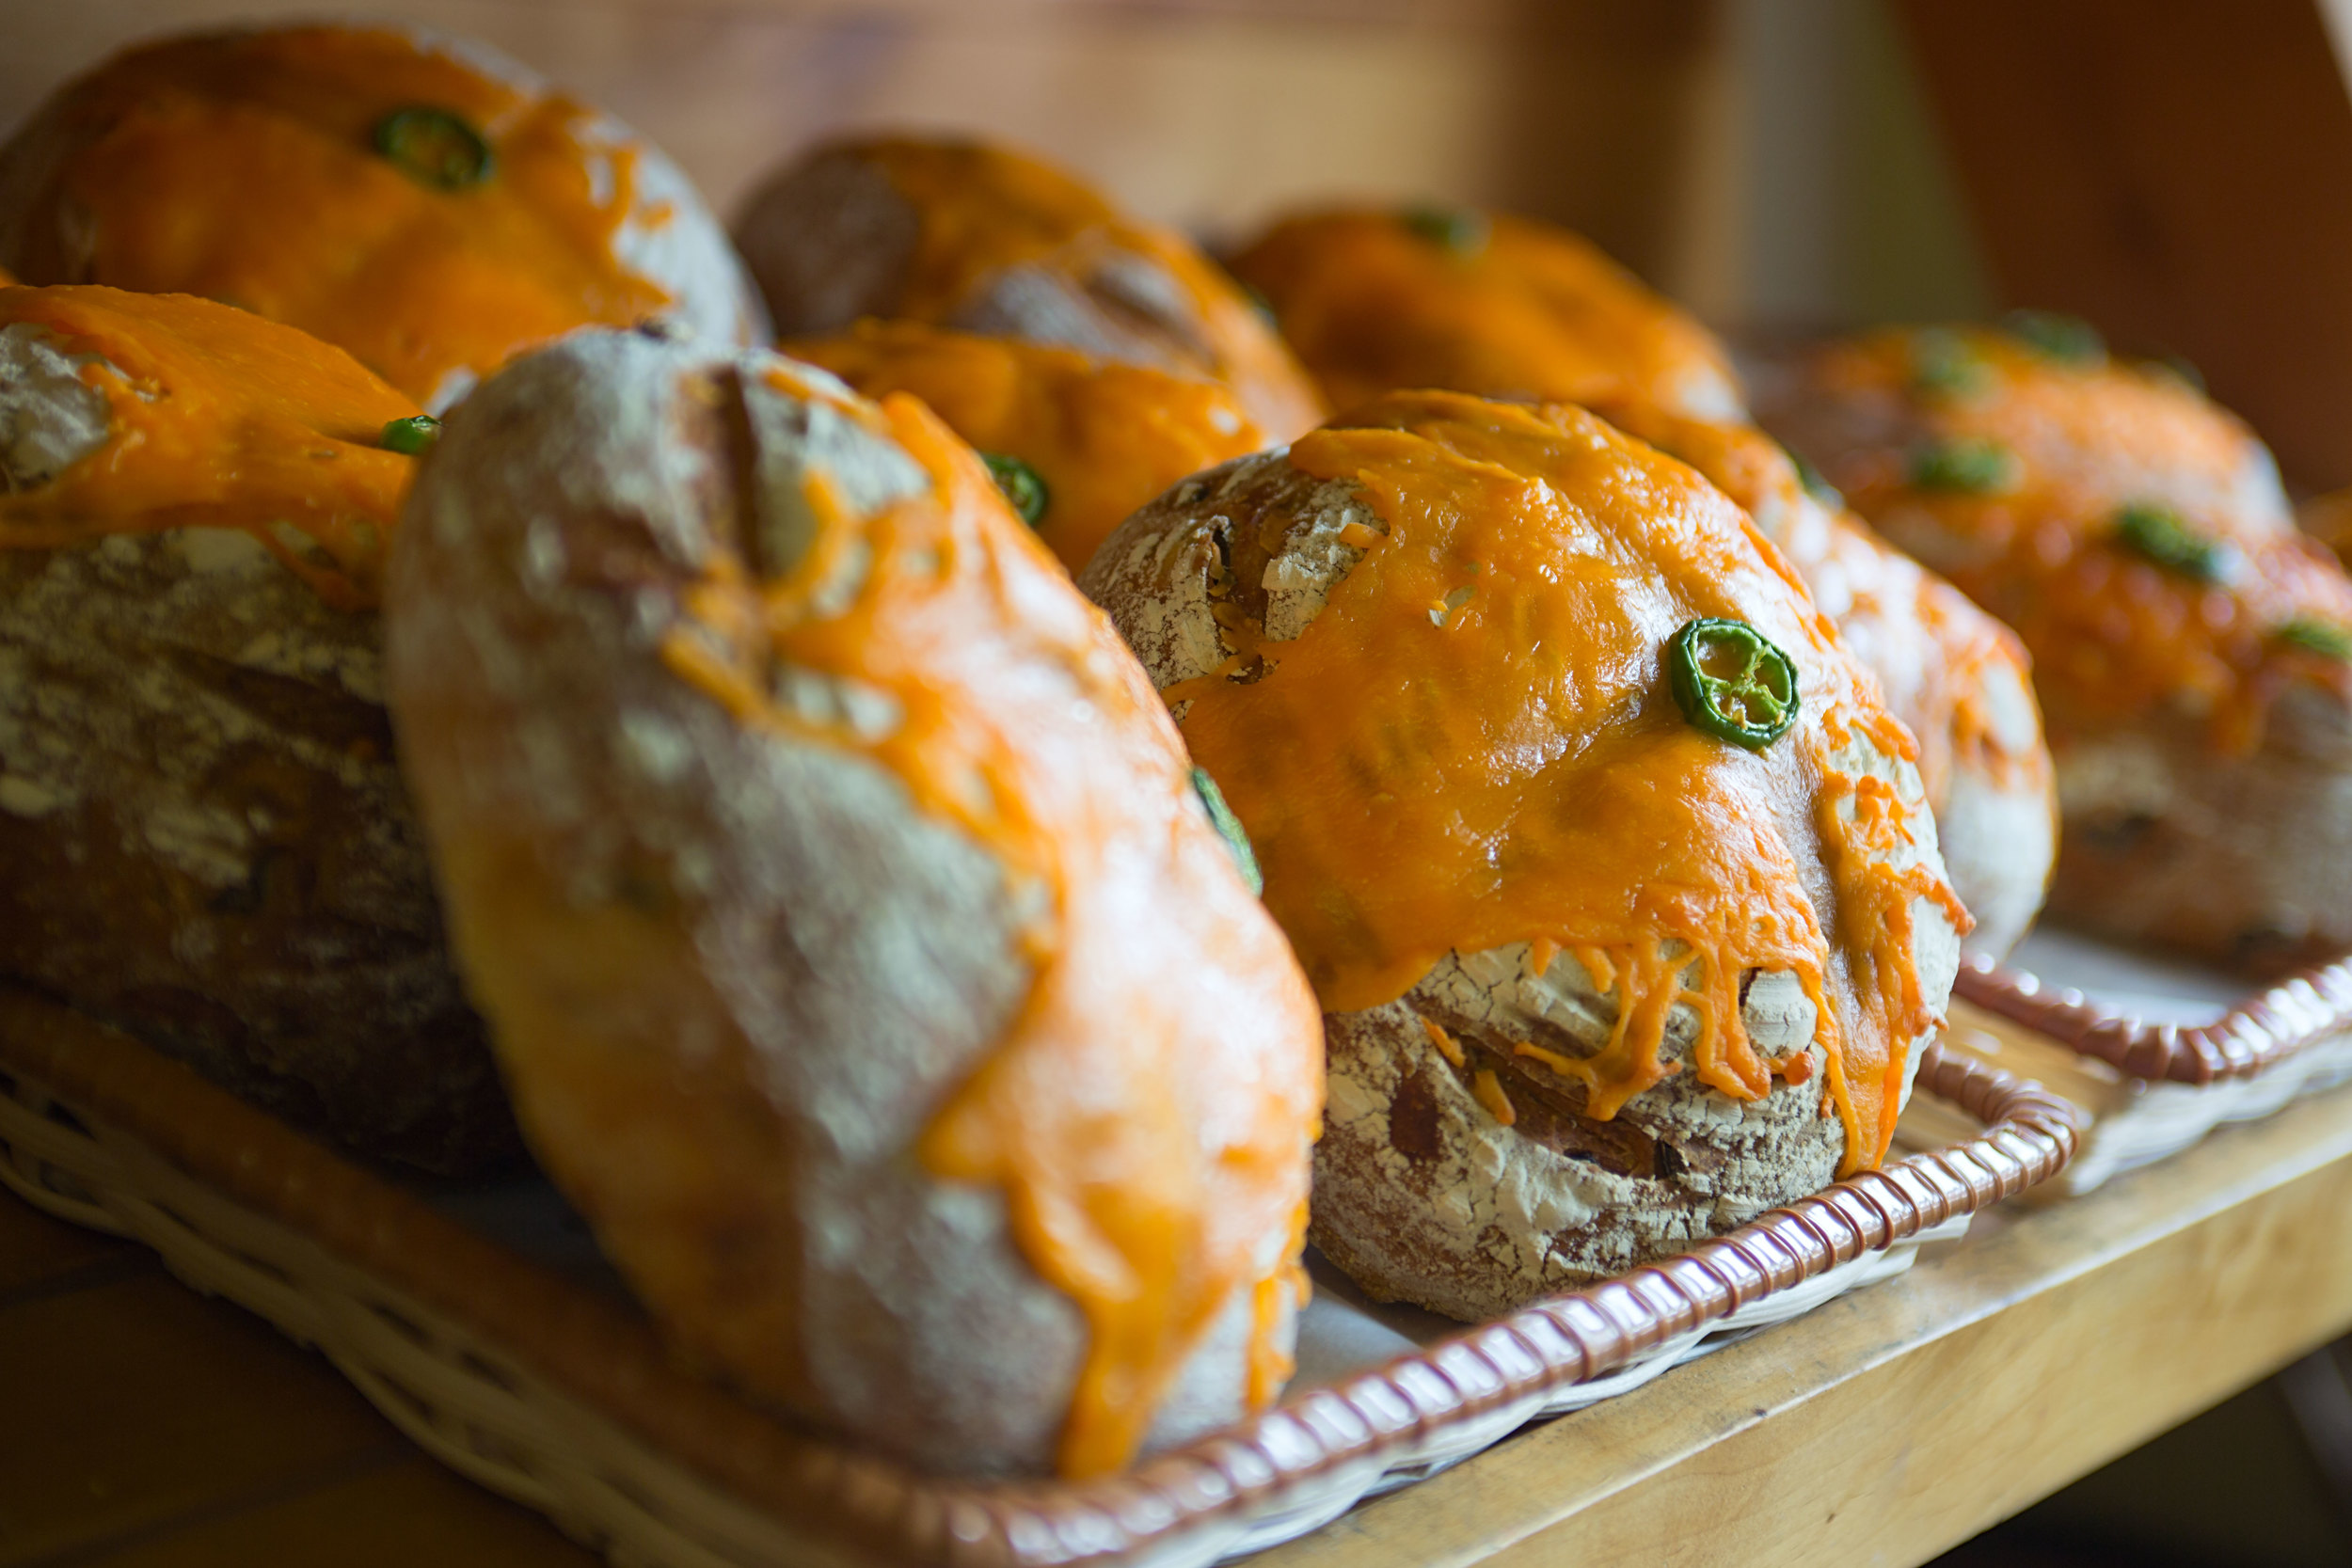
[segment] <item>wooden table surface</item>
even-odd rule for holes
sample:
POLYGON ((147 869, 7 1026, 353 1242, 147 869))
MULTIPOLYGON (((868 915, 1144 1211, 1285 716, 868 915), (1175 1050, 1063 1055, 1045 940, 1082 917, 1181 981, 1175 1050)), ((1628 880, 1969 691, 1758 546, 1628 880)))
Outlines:
MULTIPOLYGON (((1438 1478, 1364 1506, 1315 1536, 1255 1559, 1254 1568, 1440 1568, 1454 1564, 1917 1564, 2352 1326, 2352 1088, 2303 1102, 2267 1122, 2222 1131, 2190 1152, 2082 1198, 1981 1218, 1968 1238, 1894 1282, 1851 1295, 1596 1408, 1534 1429, 1438 1478)), ((583 1568, 594 1560, 541 1520, 457 1479, 407 1445, 323 1362, 233 1307, 201 1298, 170 1278, 143 1248, 74 1230, 0 1193, 0 1566, 184 1568, 264 1562, 583 1568)))

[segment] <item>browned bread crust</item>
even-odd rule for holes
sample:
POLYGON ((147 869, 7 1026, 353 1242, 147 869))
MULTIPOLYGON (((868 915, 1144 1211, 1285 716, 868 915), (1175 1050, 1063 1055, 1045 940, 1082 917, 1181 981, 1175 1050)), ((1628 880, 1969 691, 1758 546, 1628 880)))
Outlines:
MULTIPOLYGON (((630 334, 588 333, 516 362, 460 408, 418 483, 389 581, 389 685, 468 974, 488 1015, 532 1146, 683 1354, 753 1394, 928 1469, 994 1471, 1049 1468, 1089 1337, 1077 1305, 1029 1266, 999 1189, 933 1176, 915 1146, 1029 1004, 1041 959, 1026 939, 1041 890, 835 728, 885 739, 905 718, 886 690, 780 658, 761 682, 789 707, 778 725, 739 717, 665 658, 715 572, 771 583, 821 558, 820 603, 855 595, 874 559, 857 545, 825 555, 808 497, 823 487, 853 534, 897 505, 929 504, 932 482, 873 408, 809 367, 630 334)), ((1160 984, 1240 987, 1230 1040, 1181 1042, 1208 1070, 1233 1046, 1263 1050, 1263 1070, 1301 1085, 1313 1073, 1313 1013, 1303 981, 1195 807, 1171 825, 1160 984), (1240 981, 1197 941, 1208 915, 1278 955, 1285 986, 1240 981)), ((1144 727, 1102 735, 1107 786, 1149 796, 1183 779, 1181 751, 1144 679, 965 456, 1044 596, 1033 612, 1068 617, 1102 648, 1101 677, 1132 685, 1144 727)), ((1254 1305, 1244 1288, 1218 1309, 1158 1402, 1152 1446, 1196 1434, 1241 1414, 1254 1305)), ((1311 1095, 1289 1113, 1294 1206, 1303 1204, 1311 1095)), ((1279 1272, 1294 1236, 1260 1237, 1263 1269, 1279 1272)), ((1073 689, 1054 723, 1097 725, 1073 689)), ((1270 1328, 1285 1343, 1295 1300, 1282 1289, 1270 1328)), ((1207 1146, 1216 1105, 1203 1103, 1189 1132, 1207 1146)), ((1060 690, 1070 672, 1027 672, 1060 690)))

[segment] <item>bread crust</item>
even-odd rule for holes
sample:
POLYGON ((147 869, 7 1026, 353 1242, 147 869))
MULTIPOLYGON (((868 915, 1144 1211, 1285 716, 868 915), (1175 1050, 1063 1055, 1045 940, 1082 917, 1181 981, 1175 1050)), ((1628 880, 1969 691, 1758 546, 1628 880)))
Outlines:
MULTIPOLYGON (((734 356, 642 334, 587 333, 515 363, 458 411, 415 491, 390 579, 389 684, 469 978, 492 1020, 527 1134, 684 1355, 755 1396, 925 1469, 994 1472, 1050 1468, 1087 1338, 1078 1307, 1025 1262, 1000 1190, 934 1177, 914 1149, 945 1102, 987 1059, 1028 998, 1038 967, 1022 936, 1039 892, 866 752, 740 721, 660 656, 698 571, 730 551, 780 577, 808 546, 802 483, 820 480, 859 518, 929 488, 927 474, 831 376, 768 356, 734 356)), ((1240 1416, 1253 1307, 1246 1289, 1226 1304, 1160 1403, 1149 1443, 1175 1442, 1240 1416)), ((891 724, 851 683, 782 665, 774 680, 810 718, 891 724)), ((1275 1337, 1287 1344, 1295 1303, 1284 1292, 1275 1337)), ((1307 1109, 1296 1131, 1302 1199, 1307 1109)), ((1265 1239, 1269 1268, 1288 1237, 1265 1239)))
MULTIPOLYGON (((1681 1071, 1637 1095, 1606 1122, 1585 1116, 1582 1086, 1528 1065, 1516 1043, 1587 1058, 1607 1044, 1618 1002, 1574 957, 1559 952, 1536 974, 1524 942, 1484 953, 1450 953, 1397 1003, 1324 1017, 1329 1094, 1325 1132, 1316 1148, 1312 1241, 1371 1293, 1474 1322, 1661 1255, 1827 1184, 1846 1147, 1839 1123, 1821 1115, 1821 1053, 1814 1006, 1791 974, 1755 972, 1742 990, 1742 1022, 1763 1051, 1811 1055, 1810 1086, 1777 1080, 1759 1100, 1740 1102, 1681 1071), (1494 1071, 1518 1119, 1502 1124, 1471 1086, 1480 1069, 1494 1071)), ((1364 552, 1343 540, 1386 528, 1354 485, 1302 474, 1280 450, 1233 461, 1183 483, 1126 521, 1080 577, 1080 588, 1107 610, 1162 690, 1231 665, 1230 626, 1275 644, 1299 636, 1364 552)), ((1941 910, 1921 898, 1913 904, 1922 990, 1940 1014, 1958 963, 1958 935, 1941 910)), ((1915 804, 1922 794, 1915 768, 1855 737, 1839 754, 1839 766, 1877 774, 1915 804)), ((1698 1019, 1682 1004, 1671 1012, 1661 1059, 1687 1062, 1698 1019)), ((1932 833, 1908 852, 1933 863, 1932 833)))
POLYGON ((443 951, 437 908, 380 700, 376 618, 331 609, 246 532, 184 528, 54 550, 0 550, 0 927, 9 931, 5 970, 181 1058, 258 1103, 363 1152, 449 1174, 480 1168, 516 1152, 515 1132, 480 1028, 443 951))
POLYGON ((1133 223, 1062 172, 1010 152, 958 141, 877 136, 824 145, 779 171, 745 203, 735 236, 784 338, 840 332, 861 317, 900 317, 988 336, 1019 338, 1180 374, 1207 376, 1231 385, 1257 424, 1278 439, 1303 434, 1322 418, 1322 399, 1279 338, 1245 302, 1241 291, 1179 236, 1133 223), (901 164, 959 171, 942 189, 968 207, 957 230, 966 249, 946 252, 926 233, 936 214, 892 172, 901 164))

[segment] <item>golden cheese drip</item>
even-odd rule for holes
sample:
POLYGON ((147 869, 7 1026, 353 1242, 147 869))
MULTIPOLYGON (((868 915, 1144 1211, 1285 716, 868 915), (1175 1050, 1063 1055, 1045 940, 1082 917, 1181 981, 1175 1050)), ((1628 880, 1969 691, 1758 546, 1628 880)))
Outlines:
POLYGON ((106 400, 107 428, 103 445, 45 483, 0 498, 0 547, 58 549, 114 532, 154 532, 185 526, 233 529, 250 532, 329 602, 355 610, 375 603, 383 556, 417 461, 381 447, 384 425, 420 413, 416 404, 374 377, 343 352, 282 325, 201 299, 87 287, 0 289, 0 327, 35 327, 61 353, 83 359, 79 378, 106 400))
POLYGON ((480 73, 455 55, 389 30, 307 27, 175 40, 127 53, 69 89, 55 135, 85 139, 40 198, 18 267, 29 282, 97 282, 142 292, 199 293, 290 324, 343 348, 414 399, 434 400, 462 375, 485 375, 519 351, 586 324, 628 325, 670 302, 666 292, 619 262, 613 238, 632 207, 634 151, 589 140, 594 112, 565 97, 526 94, 480 73), (373 150, 373 128, 390 113, 423 104, 465 119, 488 140, 496 167, 483 183, 449 191, 423 183, 373 150))
POLYGON ((2017 631, 2034 659, 2041 697, 2055 735, 2169 710, 2202 718, 2216 748, 2240 753, 2258 745, 2275 694, 2298 678, 2352 692, 2352 665, 2297 647, 2276 633, 2299 619, 2352 630, 2352 581, 2320 545, 2296 531, 2283 514, 2244 504, 2242 478, 2264 461, 2246 427, 2164 372, 2115 362, 2064 363, 1991 329, 1938 329, 1937 354, 1963 356, 1967 373, 1953 386, 1922 375, 1922 334, 1891 329, 1833 347, 1817 363, 1818 385, 1834 399, 1900 401, 1922 419, 1933 443, 1988 442, 2007 457, 1996 482, 1974 490, 1917 484, 1917 450, 1883 448, 1851 456, 1833 476, 1859 510, 1900 535, 1922 515, 1955 543, 1938 562, 1962 590, 2017 631), (2122 507, 2152 503, 2173 512, 2193 533, 2229 552, 2226 580, 2204 582, 2137 554, 2117 531, 2122 507))
MULTIPOLYGON (((1035 982, 1007 1034, 928 1127, 917 1155, 938 1176, 1002 1187, 1023 1257, 1084 1310, 1090 1338, 1058 1451, 1065 1475, 1115 1471, 1135 1454, 1160 1398, 1220 1310, 1239 1294, 1253 1307, 1258 1328, 1246 1393, 1262 1403, 1288 1371, 1273 1335, 1296 1256, 1268 1243, 1302 1231, 1306 1155, 1321 1103, 1321 1031, 1311 994, 1192 799, 1187 763, 1152 690, 1110 627, 1004 503, 983 466, 914 398, 896 394, 882 402, 889 435, 927 470, 931 489, 859 524, 816 484, 807 498, 819 519, 817 542, 787 576, 762 586, 721 562, 688 601, 705 632, 674 634, 663 649, 673 668, 746 720, 866 753, 903 783, 922 811, 957 825, 993 852, 1016 886, 1043 889, 1042 912, 1024 934, 1035 982), (817 729, 771 697, 760 674, 771 658, 889 693, 902 717, 886 737, 817 729), (852 556, 866 560, 846 605, 834 598, 852 556)), ((777 372, 780 390, 809 395, 777 372)))
POLYGON ((1672 410, 1714 418, 1736 417, 1742 404, 1727 358, 1709 334, 1579 235, 1506 214, 1461 214, 1462 232, 1449 243, 1397 211, 1341 210, 1297 216, 1278 225, 1232 261, 1235 274, 1270 301, 1285 335, 1335 405, 1343 409, 1391 389, 1431 386, 1504 399, 1584 401, 1632 397, 1672 410))
POLYGON ((878 164, 920 216, 918 246, 893 313, 931 323, 952 322, 974 289, 1010 267, 1037 267, 1088 288, 1146 258, 1181 293, 1182 317, 1140 300, 1132 307, 1139 317, 1186 343, 1181 365, 1229 384, 1265 433, 1283 440, 1312 427, 1323 416, 1322 403, 1291 354, 1229 277, 1175 231, 1132 219, 1072 176, 1026 156, 976 143, 884 138, 855 145, 860 155, 878 164))
POLYGON ((1619 1006, 1606 1049, 1568 1068, 1603 1120, 1666 1073, 1659 1050, 1675 1006, 1698 1013, 1693 1057, 1702 1081, 1740 1101, 1767 1093, 1772 1069, 1745 1034, 1740 991, 1750 971, 1790 972, 1818 1006, 1830 1099, 1849 1130, 1845 1169, 1874 1165, 1886 1148, 1910 1042, 1932 1024, 1915 963, 1912 900, 1925 896, 1964 929, 1967 918, 1943 879, 1921 865, 1899 871, 1872 854, 1910 830, 1905 806, 1874 778, 1844 773, 1837 760, 1858 731, 1883 752, 1909 758, 1914 748, 1781 560, 1739 510, 1684 468, 1574 408, 1507 405, 1445 393, 1396 393, 1295 444, 1290 461, 1307 475, 1354 484, 1387 526, 1299 638, 1254 646, 1264 672, 1238 681, 1239 663, 1163 693, 1184 708, 1184 735, 1249 830, 1265 872, 1265 901, 1291 937, 1327 1010, 1358 1011, 1399 998, 1444 955, 1536 942, 1576 955, 1619 1006), (1668 691, 1663 650, 1677 627, 1697 615, 1743 619, 1788 652, 1800 673, 1805 712, 1798 730, 1759 754, 1716 739, 1687 723, 1668 691))
POLYGON ((1037 531, 1071 572, 1082 570, 1107 534, 1132 512, 1192 473, 1269 444, 1232 390, 1219 383, 1179 377, 1144 367, 1098 360, 1069 349, 945 330, 913 322, 864 321, 846 333, 786 342, 783 351, 831 371, 869 398, 903 390, 920 398, 969 444, 983 451, 1011 455, 1031 465, 1047 484, 1050 499, 1037 531))

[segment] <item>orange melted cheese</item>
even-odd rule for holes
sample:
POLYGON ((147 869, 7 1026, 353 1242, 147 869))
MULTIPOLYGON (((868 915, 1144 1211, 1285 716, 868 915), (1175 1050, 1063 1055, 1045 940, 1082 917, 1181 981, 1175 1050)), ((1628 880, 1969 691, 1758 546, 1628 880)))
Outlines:
POLYGON ((1912 745, 1781 560, 1739 510, 1691 473, 1577 409, 1501 404, 1448 393, 1401 393, 1296 443, 1290 461, 1308 475, 1353 483, 1388 527, 1295 641, 1257 644, 1265 673, 1243 682, 1241 661, 1162 694, 1184 708, 1184 736, 1249 830, 1265 874, 1265 901, 1293 940, 1327 1010, 1368 1009, 1404 996, 1443 955, 1531 942, 1573 954, 1619 1005, 1607 1048, 1562 1069, 1583 1084, 1588 1114, 1605 1119, 1665 1074, 1659 1048, 1677 1003, 1697 1012, 1697 1075, 1735 1100, 1763 1096, 1776 1066, 1755 1051, 1740 1016, 1741 982, 1752 970, 1791 972, 1819 1007, 1830 1104, 1846 1124, 1845 1170, 1874 1165, 1886 1149, 1912 1040, 1932 1024, 1914 962, 1913 899, 1924 897, 1966 927, 1950 888, 1922 865, 1899 871, 1876 860, 1911 832, 1906 808, 1881 781, 1842 771, 1836 758, 1858 731, 1888 754, 1912 756, 1912 745), (1713 738, 1686 722, 1670 695, 1663 659, 1668 639, 1695 615, 1743 619, 1789 653, 1804 691, 1800 727, 1759 754, 1713 738))
POLYGON ((937 324, 953 320, 973 290, 1009 267, 1038 267, 1084 284, 1125 258, 1144 257, 1175 282, 1191 319, 1173 323, 1158 311, 1142 312, 1156 325, 1189 339, 1188 367, 1231 385, 1256 423, 1279 440, 1303 433, 1323 417, 1320 400, 1294 357, 1228 277, 1179 234, 1123 215, 1097 193, 1057 169, 1016 153, 973 143, 887 138, 857 145, 920 214, 920 238, 895 314, 937 324))
POLYGON ((927 1129, 917 1155, 938 1176, 1002 1187, 1023 1257, 1084 1310, 1090 1338, 1058 1451, 1066 1475, 1114 1471, 1136 1451, 1157 1402, 1218 1311, 1241 1292, 1258 1320, 1248 1395, 1263 1403, 1288 1370, 1272 1338, 1280 1289, 1292 1285, 1321 1090, 1321 1029, 1311 992, 1191 795, 1188 768, 1163 709, 1115 633, 1002 500, 983 466, 913 397, 884 400, 888 432, 930 475, 933 490, 855 525, 816 486, 819 538, 790 574, 762 586, 722 562, 688 600, 701 629, 674 634, 663 650, 673 668, 745 719, 865 753, 903 783, 924 812, 957 825, 994 852, 1015 885, 1042 888, 1044 911, 1024 935, 1035 983, 1008 1033, 927 1129), (904 717, 884 739, 818 729, 771 700, 761 674, 771 658, 888 691, 904 717), (871 556, 846 608, 823 591, 854 554, 871 556))
POLYGON ((1286 336, 1336 406, 1344 408, 1392 388, 1438 387, 1496 398, 1584 403, 1599 398, 1633 398, 1677 411, 1716 418, 1737 416, 1742 403, 1727 359, 1710 335, 1587 242, 1552 227, 1500 214, 1489 218, 1484 239, 1457 250, 1417 231, 1395 212, 1339 211, 1293 218, 1279 225, 1232 261, 1233 272, 1270 301, 1286 336))
POLYGON ((1610 404, 1596 411, 1697 470, 1749 513, 1802 576, 1819 609, 1836 624, 1847 650, 1878 676, 1886 705, 1910 727, 1920 747, 1919 768, 1931 810, 1942 810, 1957 763, 2007 787, 2048 783, 2053 768, 2046 747, 2006 741, 1984 705, 1985 675, 1990 668, 2006 664, 2024 677, 2028 658, 2014 634, 1843 511, 1832 511, 1807 492, 1786 451, 1756 427, 1679 418, 1644 405, 1610 404))
POLYGON ((1037 531, 1073 574, 1083 568, 1104 538, 1128 514, 1194 472, 1269 444, 1231 390, 1218 383, 1180 378, 1144 367, 1101 361, 1068 349, 955 332, 914 323, 866 321, 843 334, 787 342, 783 351, 833 372, 869 398, 902 390, 920 398, 972 447, 1025 460, 1044 479, 1051 499, 1037 531))
POLYGON ((612 241, 632 202, 632 152, 589 144, 592 111, 566 98, 520 91, 396 32, 314 27, 177 40, 125 54, 68 90, 58 133, 79 143, 44 191, 17 267, 28 282, 98 282, 145 292, 199 293, 299 327, 342 347, 413 398, 426 402, 532 345, 586 324, 630 324, 670 301, 665 292, 618 262, 612 241), (389 113, 418 104, 453 111, 485 135, 497 162, 486 182, 452 192, 428 186, 373 150, 372 131, 389 113))
POLYGON ((57 549, 115 532, 154 532, 183 526, 249 531, 333 605, 357 610, 375 603, 383 557, 417 460, 381 448, 382 427, 420 409, 342 353, 294 330, 198 298, 131 293, 100 287, 0 289, 0 330, 22 323, 37 327, 63 353, 81 358, 80 379, 105 397, 109 423, 103 445, 42 485, 0 497, 0 547, 57 549))
POLYGON ((2243 425, 2168 376, 2110 362, 2084 366, 2055 361, 1995 331, 1961 329, 1979 381, 1964 391, 1936 391, 1917 384, 1915 333, 1886 330, 1830 349, 1819 360, 1816 384, 1834 399, 1902 399, 1936 438, 1997 442, 2014 461, 2012 480, 1985 494, 1923 489, 1911 483, 1912 451, 1880 448, 1849 456, 1833 476, 1859 511, 1901 534, 1906 516, 1923 514, 1954 541, 1943 564, 1961 590, 2015 629, 2033 657, 2042 704, 2056 735, 2169 710, 2203 720, 2215 747, 2239 752, 2258 745, 2271 699, 2292 680, 2308 679, 2352 693, 2352 667, 2280 641, 2277 629, 2298 617, 2352 629, 2352 582, 2320 545, 2297 533, 2283 514, 2246 503, 2239 480, 2261 453, 2243 425), (2225 583, 2201 582, 2146 559, 2117 537, 2117 512, 2137 502, 2167 506, 2194 532, 2234 551, 2236 566, 2225 583))

